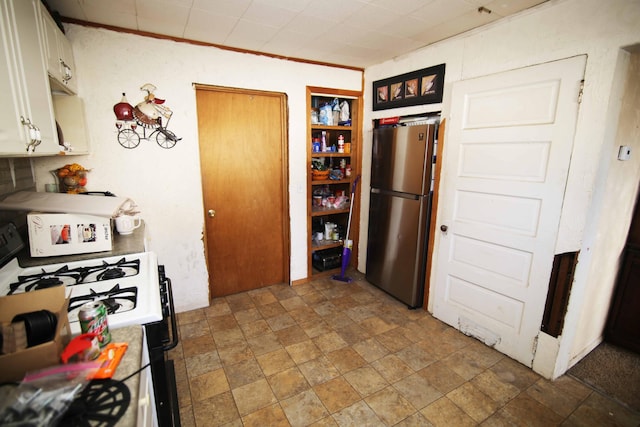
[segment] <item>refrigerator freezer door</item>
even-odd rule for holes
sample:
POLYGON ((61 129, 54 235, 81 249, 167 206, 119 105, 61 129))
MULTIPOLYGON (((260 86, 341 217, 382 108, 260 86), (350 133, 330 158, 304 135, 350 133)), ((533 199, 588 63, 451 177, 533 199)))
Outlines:
POLYGON ((371 187, 386 190, 412 194, 428 194, 430 190, 431 170, 431 148, 434 129, 434 125, 417 125, 393 128, 382 128, 374 130, 372 160, 371 187))
POLYGON ((411 308, 420 307, 422 303, 424 285, 425 239, 428 197, 408 196, 403 197, 378 191, 374 189, 371 193, 369 230, 367 252, 366 277, 369 282, 382 289, 406 304, 411 308))

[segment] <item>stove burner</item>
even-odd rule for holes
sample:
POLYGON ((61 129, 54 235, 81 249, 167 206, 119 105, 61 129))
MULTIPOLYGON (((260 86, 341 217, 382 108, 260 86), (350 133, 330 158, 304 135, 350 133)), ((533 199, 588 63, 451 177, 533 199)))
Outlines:
POLYGON ((97 292, 90 288, 89 294, 74 296, 70 298, 68 310, 68 317, 71 322, 78 320, 77 314, 83 304, 90 302, 101 301, 106 305, 108 315, 117 313, 121 313, 132 310, 136 307, 138 290, 136 286, 121 289, 118 283, 113 288, 104 292, 97 292))
POLYGON ((17 277, 17 282, 11 283, 10 282, 8 295, 10 295, 17 291, 22 287, 24 292, 52 287, 60 285, 73 285, 78 284, 81 280, 82 275, 79 271, 71 270, 66 265, 53 272, 48 272, 44 269, 39 273, 17 277))
POLYGON ((35 287, 35 289, 42 289, 62 285, 63 283, 59 278, 53 277, 46 277, 36 281, 33 285, 26 287, 29 288, 29 289, 35 287))
POLYGON ((89 283, 98 281, 107 280, 137 275, 139 273, 140 265, 140 259, 134 259, 128 260, 124 257, 113 263, 109 263, 103 260, 101 264, 97 264, 92 266, 81 267, 83 271, 81 283, 89 283))
POLYGON ((119 308, 122 307, 122 303, 121 305, 115 298, 108 298, 101 300, 104 304, 107 310, 107 314, 111 314, 116 313, 119 308))
POLYGON ((122 268, 108 268, 105 270, 97 276, 98 280, 106 280, 119 278, 124 277, 126 273, 124 271, 122 268))

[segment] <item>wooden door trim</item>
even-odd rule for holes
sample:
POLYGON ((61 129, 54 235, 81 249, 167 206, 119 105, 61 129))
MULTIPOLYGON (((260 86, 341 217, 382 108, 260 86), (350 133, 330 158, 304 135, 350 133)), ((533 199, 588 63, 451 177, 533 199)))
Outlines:
MULTIPOLYGON (((286 93, 255 90, 203 84, 193 83, 194 90, 199 90, 223 93, 233 93, 247 95, 254 95, 274 97, 280 99, 281 109, 280 125, 283 138, 281 142, 282 174, 281 178, 283 183, 281 196, 282 204, 282 227, 283 233, 282 237, 283 251, 283 266, 282 264, 284 282, 291 285, 290 275, 291 265, 290 212, 289 205, 289 171, 288 148, 289 137, 288 130, 288 98, 286 93)), ((207 220, 203 221, 204 232, 203 237, 205 257, 207 268, 209 268, 209 255, 207 245, 207 220)), ((203 209, 203 219, 206 214, 203 209)), ((204 202, 204 194, 202 196, 204 202)))
POLYGON ((439 197, 439 190, 441 174, 443 163, 443 152, 445 141, 446 118, 443 118, 440 123, 438 133, 436 152, 435 156, 436 160, 434 174, 434 182, 431 211, 429 222, 429 234, 427 250, 427 261, 425 279, 424 283, 423 304, 423 309, 427 312, 430 292, 430 283, 433 261, 433 256, 435 245, 435 239, 437 219, 437 213, 439 197))
MULTIPOLYGON (((362 119, 364 112, 363 91, 312 86, 306 86, 306 102, 309 103, 312 95, 324 95, 328 97, 347 98, 355 100, 357 105, 351 112, 352 126, 351 139, 351 160, 352 176, 362 175, 362 160, 363 138, 362 119)), ((350 235, 353 242, 349 266, 357 269, 359 246, 360 220, 361 180, 355 190, 350 235)), ((314 274, 310 256, 312 249, 311 245, 312 225, 310 217, 312 201, 311 195, 308 193, 307 202, 307 278, 296 280, 294 285, 306 283, 320 277, 330 275, 329 272, 314 274)), ((310 173, 312 156, 310 140, 309 139, 307 150, 307 161, 306 165, 307 175, 307 189, 312 187, 312 178, 310 173)), ((307 138, 310 138, 311 120, 310 114, 306 114, 306 120, 307 138)))

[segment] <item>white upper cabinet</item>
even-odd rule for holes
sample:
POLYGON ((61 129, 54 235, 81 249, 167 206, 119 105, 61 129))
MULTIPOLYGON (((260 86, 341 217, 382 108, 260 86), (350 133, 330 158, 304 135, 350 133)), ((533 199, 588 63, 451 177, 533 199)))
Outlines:
POLYGON ((42 42, 44 58, 47 68, 48 73, 51 78, 51 89, 64 91, 69 94, 77 94, 77 81, 75 77, 75 65, 70 42, 59 28, 54 20, 44 6, 40 4, 40 11, 42 27, 42 42))
POLYGON ((44 62, 41 47, 40 0, 0 0, 0 58, 0 90, 3 95, 3 101, 0 105, 0 157, 58 154, 59 149, 48 76, 44 62))

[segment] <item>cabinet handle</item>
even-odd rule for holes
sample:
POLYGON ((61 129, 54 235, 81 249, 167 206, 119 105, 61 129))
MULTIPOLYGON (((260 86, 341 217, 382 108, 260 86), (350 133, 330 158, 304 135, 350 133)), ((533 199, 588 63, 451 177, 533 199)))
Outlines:
POLYGON ((26 152, 30 153, 34 152, 36 147, 41 143, 41 134, 40 129, 31 122, 29 118, 25 119, 22 115, 20 118, 23 125, 28 127, 30 141, 27 143, 26 152))
POLYGON ((72 79, 72 71, 70 67, 61 59, 60 60, 60 64, 62 65, 63 69, 63 79, 64 83, 66 83, 70 80, 72 79))
POLYGON ((216 210, 210 209, 209 209, 207 213, 210 218, 216 217, 215 216, 216 212, 214 211, 216 210))

